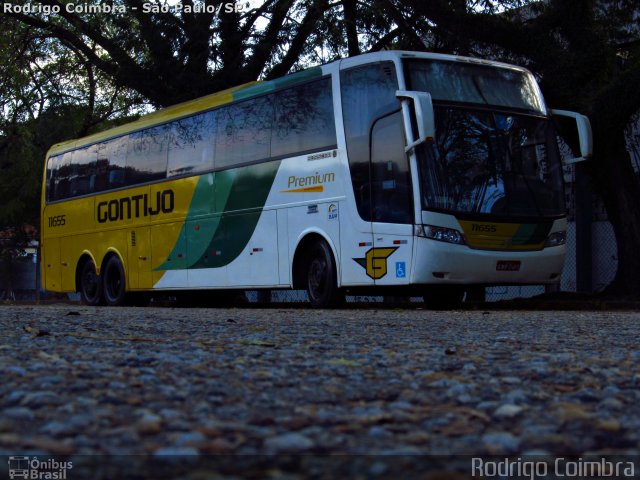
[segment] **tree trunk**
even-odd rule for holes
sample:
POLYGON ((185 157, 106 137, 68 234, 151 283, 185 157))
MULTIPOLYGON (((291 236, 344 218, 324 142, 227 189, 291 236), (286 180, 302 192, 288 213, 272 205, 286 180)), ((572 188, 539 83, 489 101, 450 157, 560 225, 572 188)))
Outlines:
POLYGON ((614 280, 605 291, 610 294, 621 295, 640 295, 640 254, 637 249, 640 244, 640 182, 638 176, 633 170, 629 154, 626 149, 624 133, 620 128, 612 128, 607 125, 598 125, 596 121, 594 132, 594 157, 593 161, 594 183, 602 198, 616 237, 618 254, 618 269, 614 280))
POLYGON ((347 41, 348 53, 349 57, 361 54, 360 50, 357 30, 356 19, 357 14, 356 11, 356 0, 342 0, 344 14, 346 37, 347 41))

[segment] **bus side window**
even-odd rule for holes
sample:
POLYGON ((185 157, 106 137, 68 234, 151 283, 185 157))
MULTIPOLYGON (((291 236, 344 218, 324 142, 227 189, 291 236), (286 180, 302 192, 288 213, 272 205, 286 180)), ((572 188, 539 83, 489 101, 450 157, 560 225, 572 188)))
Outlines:
POLYGON ((150 128, 130 135, 128 144, 126 162, 126 183, 129 185, 139 184, 161 179, 166 178, 166 173, 168 157, 168 145, 170 126, 166 125, 150 128))
POLYGON ((126 158, 129 135, 125 135, 108 141, 100 150, 99 155, 96 184, 97 191, 112 189, 121 187, 125 185, 125 178, 126 158))
POLYGON ((216 169, 268 159, 271 154, 271 133, 274 115, 273 100, 273 95, 269 95, 252 99, 217 110, 218 129, 216 134, 215 157, 215 165, 216 169))
POLYGON ((368 221, 372 220, 371 205, 369 199, 370 191, 370 133, 374 123, 377 119, 398 109, 400 105, 395 95, 398 88, 394 64, 390 62, 382 62, 341 71, 341 93, 345 132, 349 162, 356 204, 361 218, 368 221))
POLYGON ((59 163, 61 159, 60 155, 49 157, 47 162, 46 179, 46 189, 47 187, 46 197, 48 201, 53 201, 56 197, 55 186, 56 176, 56 172, 59 163))
POLYGON ((216 111, 213 111, 179 120, 173 123, 169 137, 168 164, 168 177, 192 174, 213 169, 214 163, 215 136, 216 130, 216 111))
POLYGON ((97 156, 97 145, 91 145, 91 146, 74 151, 71 160, 69 180, 69 193, 71 197, 84 195, 91 193, 90 182, 91 177, 95 176, 97 156))
POLYGON ((330 78, 325 78, 318 81, 290 88, 276 93, 275 98, 275 122, 271 144, 271 155, 275 157, 295 154, 301 152, 336 146, 336 136, 330 78))
POLYGON ((53 180, 55 185, 54 188, 54 195, 53 200, 60 200, 68 198, 70 195, 70 190, 69 186, 70 180, 70 175, 72 152, 67 152, 61 156, 54 171, 54 176, 53 180))
POLYGON ((98 145, 97 152, 97 160, 95 173, 90 180, 91 185, 90 185, 92 192, 99 192, 104 191, 107 187, 107 174, 109 165, 108 152, 108 147, 109 143, 103 143, 98 145))
POLYGON ((371 184, 372 212, 372 220, 378 222, 401 223, 412 223, 413 215, 410 172, 409 174, 409 162, 404 150, 405 145, 404 128, 401 113, 397 112, 377 120, 372 129, 371 142, 371 168, 372 180, 371 184))

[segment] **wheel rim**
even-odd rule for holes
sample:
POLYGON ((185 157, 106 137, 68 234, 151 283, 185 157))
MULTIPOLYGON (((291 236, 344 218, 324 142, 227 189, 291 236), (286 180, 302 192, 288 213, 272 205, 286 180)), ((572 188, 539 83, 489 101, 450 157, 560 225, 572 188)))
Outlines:
POLYGON ((122 285, 122 281, 119 273, 116 268, 112 267, 107 270, 104 281, 105 281, 105 291, 109 299, 112 300, 116 299, 119 295, 121 290, 122 285))
POLYGON ((318 299, 322 297, 326 288, 327 274, 327 265, 325 259, 315 258, 311 263, 309 269, 308 283, 310 296, 314 299, 318 299))
POLYGON ((95 299, 98 293, 98 289, 99 287, 98 282, 98 278, 92 268, 88 268, 85 272, 83 278, 82 284, 84 293, 86 298, 91 299, 95 299))

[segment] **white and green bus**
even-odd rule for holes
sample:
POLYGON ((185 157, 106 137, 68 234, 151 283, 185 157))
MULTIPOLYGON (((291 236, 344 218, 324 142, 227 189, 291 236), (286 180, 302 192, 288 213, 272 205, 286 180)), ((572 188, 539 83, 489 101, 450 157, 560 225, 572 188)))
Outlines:
POLYGON ((457 303, 470 286, 545 284, 558 282, 564 264, 566 228, 562 167, 551 113, 575 118, 583 158, 591 154, 590 128, 586 116, 548 109, 532 73, 520 67, 489 61, 428 53, 389 51, 343 59, 268 82, 248 84, 162 110, 127 125, 52 147, 47 156, 42 197, 42 273, 46 289, 61 292, 79 291, 85 304, 121 305, 137 294, 193 294, 231 289, 305 289, 314 308, 339 305, 345 294, 422 295, 433 307, 457 303))

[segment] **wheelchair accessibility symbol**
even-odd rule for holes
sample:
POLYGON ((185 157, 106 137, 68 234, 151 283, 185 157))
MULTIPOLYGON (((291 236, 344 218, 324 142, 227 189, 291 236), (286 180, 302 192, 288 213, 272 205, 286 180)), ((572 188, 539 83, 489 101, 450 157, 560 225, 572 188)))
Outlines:
POLYGON ((405 262, 396 262, 396 278, 405 278, 406 276, 406 266, 405 262))

